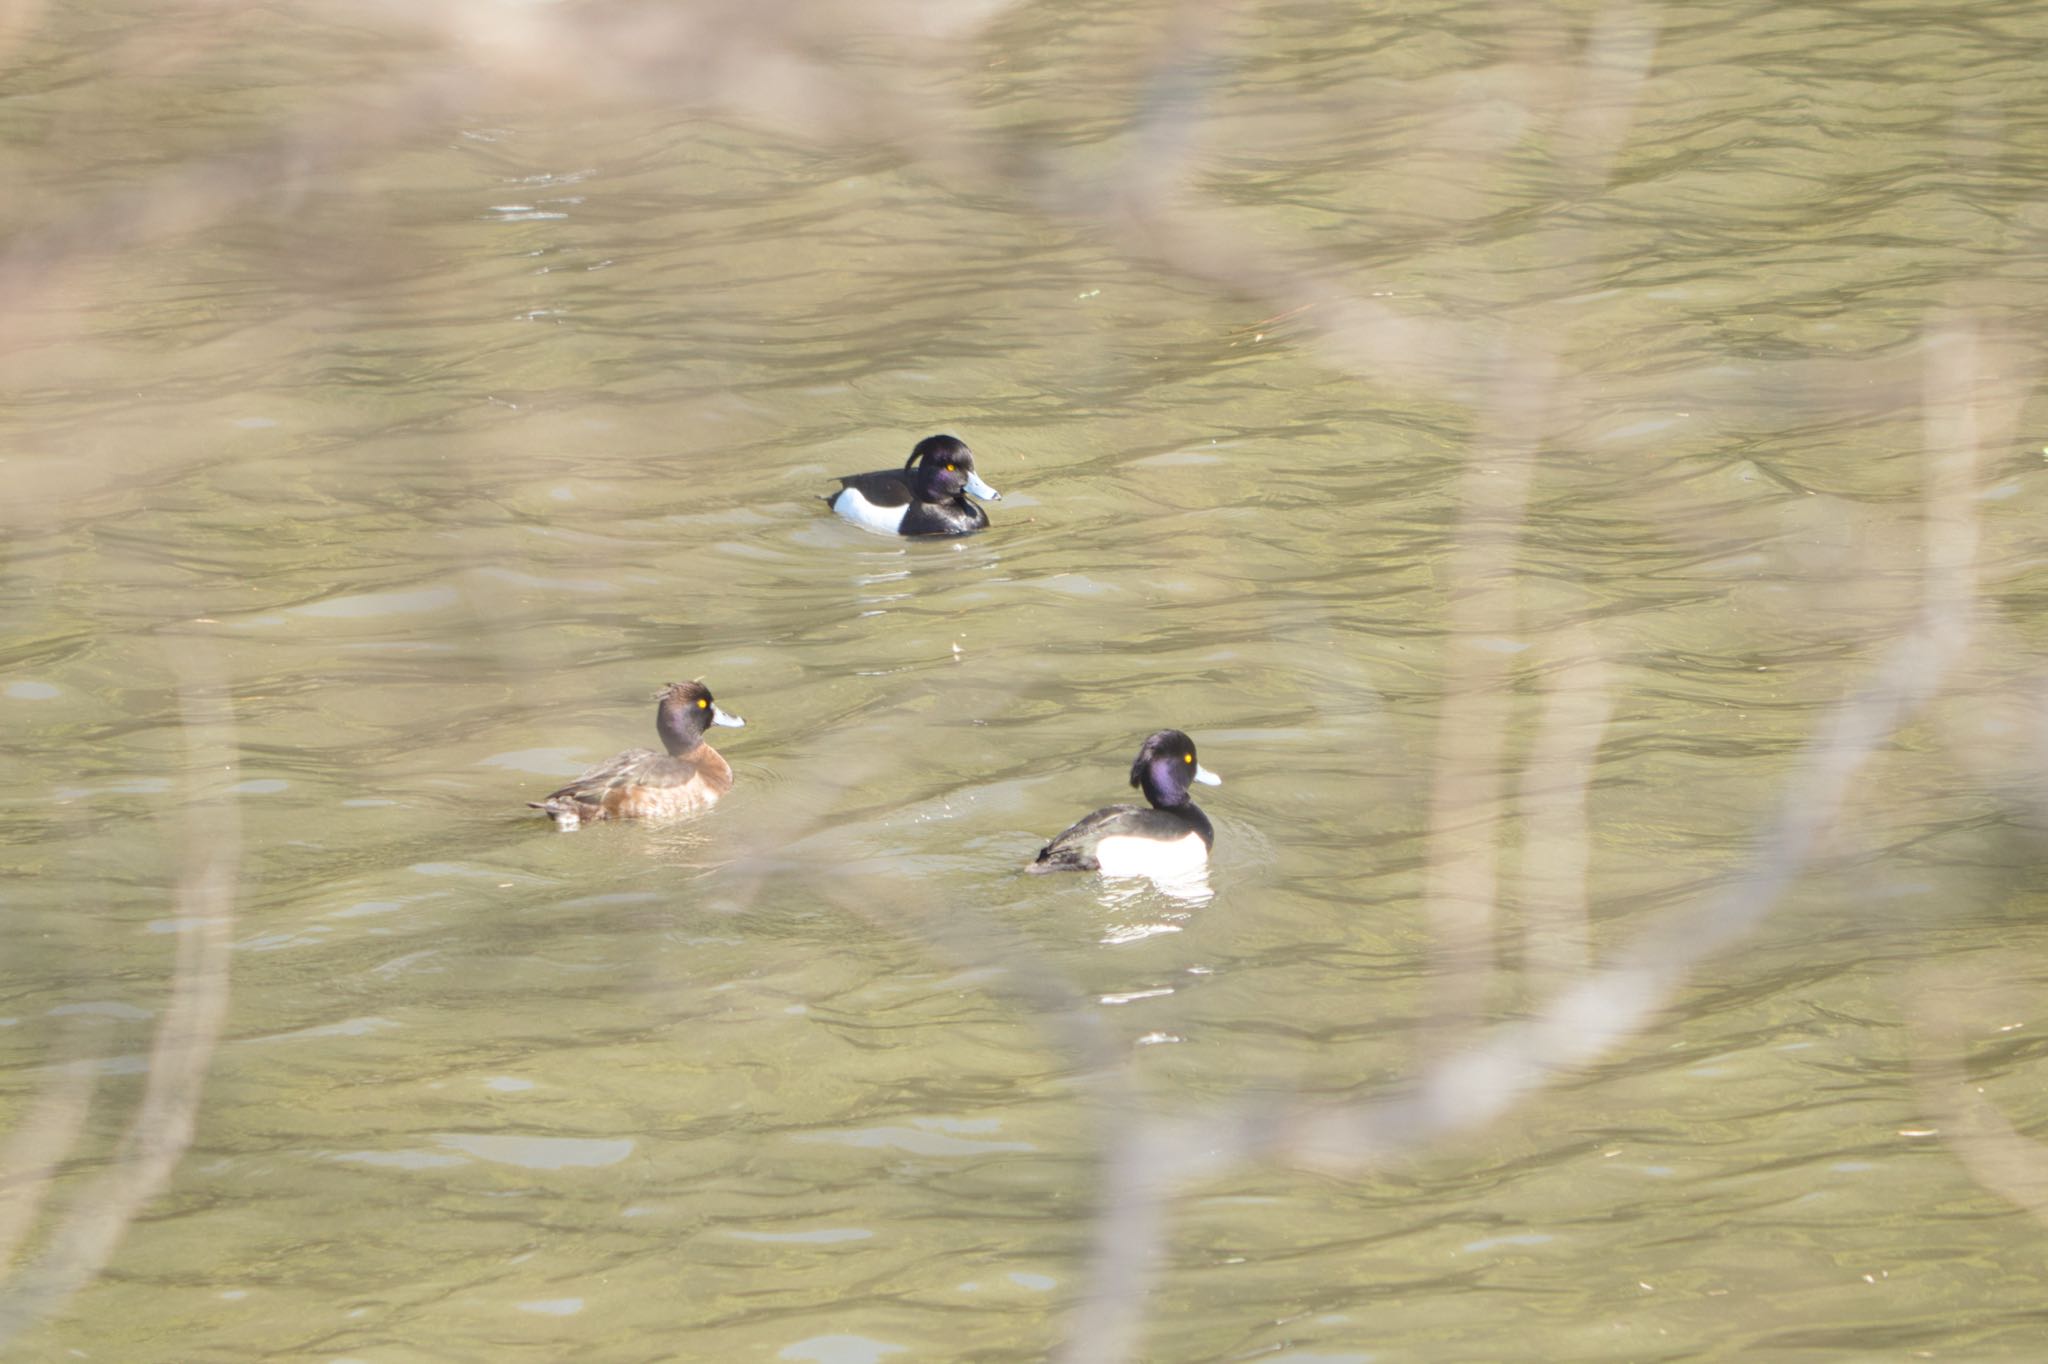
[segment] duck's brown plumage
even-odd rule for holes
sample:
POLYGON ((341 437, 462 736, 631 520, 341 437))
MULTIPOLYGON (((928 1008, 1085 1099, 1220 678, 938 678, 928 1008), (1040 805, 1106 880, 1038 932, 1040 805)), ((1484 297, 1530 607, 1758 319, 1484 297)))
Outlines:
POLYGON ((674 817, 710 806, 730 790, 734 779, 729 763, 702 738, 706 727, 717 722, 736 726, 744 723, 720 710, 701 682, 671 684, 661 695, 656 725, 668 750, 630 749, 595 767, 530 807, 544 810, 562 829, 573 829, 580 823, 608 819, 674 817))

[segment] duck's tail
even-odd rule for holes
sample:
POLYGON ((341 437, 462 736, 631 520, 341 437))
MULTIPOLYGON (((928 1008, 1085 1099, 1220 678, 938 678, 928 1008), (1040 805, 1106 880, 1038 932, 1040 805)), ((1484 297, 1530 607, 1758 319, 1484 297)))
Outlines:
POLYGON ((547 814, 559 830, 567 832, 576 829, 582 821, 579 813, 573 804, 551 799, 538 802, 527 802, 528 807, 540 810, 547 814))

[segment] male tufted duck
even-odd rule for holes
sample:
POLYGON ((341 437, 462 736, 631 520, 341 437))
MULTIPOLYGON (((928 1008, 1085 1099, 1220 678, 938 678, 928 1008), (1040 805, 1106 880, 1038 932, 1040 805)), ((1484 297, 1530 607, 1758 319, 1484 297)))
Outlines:
POLYGON ((1058 835, 1042 849, 1027 871, 1096 870, 1106 875, 1169 878, 1194 872, 1206 865, 1213 838, 1211 822, 1189 796, 1190 781, 1219 786, 1221 780, 1198 764, 1195 746, 1186 734, 1169 728, 1146 738, 1130 770, 1130 785, 1142 788, 1151 808, 1122 803, 1097 810, 1058 835))
POLYGON ((933 435, 918 442, 903 468, 841 477, 841 489, 825 497, 834 512, 862 528, 890 535, 956 536, 970 534, 990 524, 984 510, 966 495, 999 501, 1001 494, 981 479, 975 469, 973 453, 965 443, 950 435, 933 435))

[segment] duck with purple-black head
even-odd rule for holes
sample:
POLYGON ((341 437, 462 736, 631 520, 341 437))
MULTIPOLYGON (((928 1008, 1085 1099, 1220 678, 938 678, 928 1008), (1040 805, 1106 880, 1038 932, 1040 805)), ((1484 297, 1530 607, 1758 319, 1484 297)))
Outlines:
POLYGON ((1141 876, 1169 880, 1199 872, 1206 866, 1214 837, 1212 823, 1190 797, 1190 783, 1221 785, 1221 780, 1198 763, 1194 743, 1184 732, 1169 729, 1156 732, 1146 738, 1130 770, 1130 784, 1144 792, 1150 808, 1125 803, 1098 809, 1053 838, 1024 870, 1035 873, 1062 871, 1098 871, 1107 876, 1141 876))
POLYGON ((835 513, 856 525, 882 534, 912 536, 959 536, 977 532, 990 524, 985 510, 968 496, 997 501, 1002 496, 977 473, 973 453, 965 443, 950 435, 933 435, 918 442, 903 468, 840 477, 841 489, 824 497, 835 513))

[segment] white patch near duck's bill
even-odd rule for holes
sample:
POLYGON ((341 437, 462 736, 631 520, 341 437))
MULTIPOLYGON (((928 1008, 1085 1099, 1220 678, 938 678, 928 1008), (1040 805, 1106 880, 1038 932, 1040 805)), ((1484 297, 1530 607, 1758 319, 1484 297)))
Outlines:
POLYGON ((897 535, 911 504, 896 506, 878 506, 868 501, 856 487, 846 487, 831 501, 832 510, 841 517, 865 529, 888 535, 897 535))
POLYGON ((1206 866, 1209 851, 1199 834, 1191 831, 1179 839, 1163 840, 1127 835, 1112 835, 1099 840, 1094 850, 1103 876, 1143 876, 1155 879, 1180 877, 1206 866))
POLYGON ((724 711, 714 703, 712 707, 712 714, 711 723, 718 726, 733 727, 744 727, 746 722, 741 718, 724 711))

